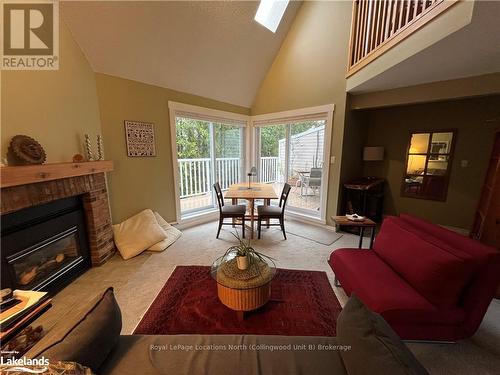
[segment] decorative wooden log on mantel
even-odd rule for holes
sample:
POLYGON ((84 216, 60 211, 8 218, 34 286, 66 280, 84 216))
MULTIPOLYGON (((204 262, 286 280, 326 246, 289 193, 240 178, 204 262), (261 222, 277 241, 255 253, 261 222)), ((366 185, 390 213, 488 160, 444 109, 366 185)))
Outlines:
POLYGON ((108 172, 113 170, 113 161, 107 160, 96 161, 77 163, 70 162, 66 163, 55 163, 38 165, 16 166, 6 166, 0 168, 1 177, 0 184, 1 188, 54 180, 72 177, 99 173, 108 172))

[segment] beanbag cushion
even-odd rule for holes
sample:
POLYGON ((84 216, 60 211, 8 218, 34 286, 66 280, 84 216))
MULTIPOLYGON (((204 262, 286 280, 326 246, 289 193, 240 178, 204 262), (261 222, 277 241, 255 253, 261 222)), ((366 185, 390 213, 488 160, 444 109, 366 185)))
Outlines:
POLYGON ((146 209, 119 224, 113 226, 114 236, 115 243, 123 259, 127 260, 141 253, 153 245, 163 240, 167 237, 164 231, 160 226, 152 210, 146 209))
POLYGON ((156 212, 154 212, 155 217, 158 223, 163 230, 166 236, 165 239, 149 247, 147 250, 152 251, 159 252, 164 250, 176 241, 182 234, 178 229, 172 226, 166 221, 156 212))

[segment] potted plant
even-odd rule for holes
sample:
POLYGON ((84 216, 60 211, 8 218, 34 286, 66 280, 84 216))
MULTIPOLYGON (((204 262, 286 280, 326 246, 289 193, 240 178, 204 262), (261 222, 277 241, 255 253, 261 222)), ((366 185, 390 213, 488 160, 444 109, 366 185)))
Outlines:
POLYGON ((265 262, 263 255, 254 249, 251 244, 249 239, 247 243, 240 237, 238 233, 234 234, 233 232, 233 236, 239 241, 238 245, 232 246, 226 250, 225 256, 232 252, 236 253, 236 260, 238 269, 242 270, 246 270, 253 262, 259 260, 265 262))

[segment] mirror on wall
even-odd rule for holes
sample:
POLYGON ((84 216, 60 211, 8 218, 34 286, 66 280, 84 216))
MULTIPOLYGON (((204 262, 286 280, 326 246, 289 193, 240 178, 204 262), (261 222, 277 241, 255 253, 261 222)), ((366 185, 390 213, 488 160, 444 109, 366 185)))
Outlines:
POLYGON ((444 131, 411 132, 407 151, 406 164, 402 188, 402 196, 433 200, 438 200, 442 201, 446 200, 447 190, 456 134, 456 130, 442 130, 444 131))

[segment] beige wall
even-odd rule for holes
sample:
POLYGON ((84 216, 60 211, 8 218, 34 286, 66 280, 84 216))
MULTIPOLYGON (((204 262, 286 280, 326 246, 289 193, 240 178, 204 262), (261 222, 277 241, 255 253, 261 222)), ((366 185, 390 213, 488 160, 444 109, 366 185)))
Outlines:
POLYGON ((113 222, 119 222, 145 208, 156 210, 168 221, 176 221, 175 202, 168 101, 173 101, 249 115, 249 109, 167 89, 120 78, 102 74, 96 74, 96 78, 102 126, 105 156, 115 162, 115 170, 108 175, 108 182, 113 222), (157 157, 127 157, 124 127, 124 120, 132 120, 150 122, 154 123, 157 157))
POLYGON ((47 153, 47 162, 71 161, 74 154, 83 152, 83 134, 88 133, 95 136, 101 132, 94 73, 79 47, 75 42, 65 24, 60 22, 60 69, 56 71, 2 71, 1 84, 1 158, 5 157, 11 138, 15 135, 21 134, 31 136, 39 141, 47 153))
POLYGON ((371 110, 368 114, 366 145, 385 147, 385 158, 383 162, 364 162, 364 175, 370 176, 384 177, 387 181, 384 209, 386 214, 411 213, 425 218, 435 223, 467 229, 471 227, 492 147, 494 131, 498 130, 498 122, 488 121, 499 117, 500 95, 486 97, 371 110), (405 165, 406 151, 411 131, 432 129, 436 130, 454 128, 458 130, 447 198, 446 202, 442 202, 401 197, 401 187, 405 165), (467 160, 468 167, 461 167, 461 160, 467 160))
POLYGON ((328 196, 327 217, 331 224, 329 217, 336 213, 340 173, 346 100, 346 82, 345 78, 351 17, 352 2, 322 2, 310 1, 303 4, 283 44, 259 90, 252 108, 253 115, 334 103, 335 107, 331 155, 336 157, 336 163, 330 166, 330 176, 328 196))

